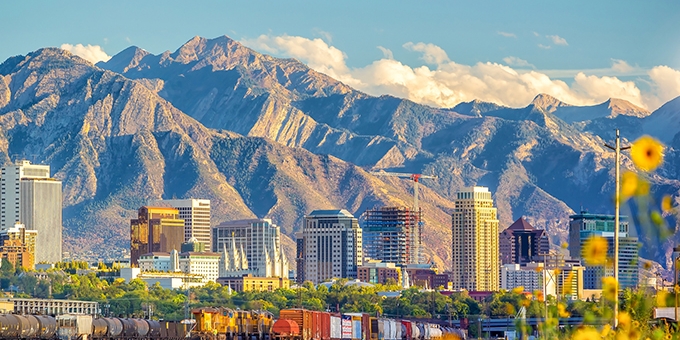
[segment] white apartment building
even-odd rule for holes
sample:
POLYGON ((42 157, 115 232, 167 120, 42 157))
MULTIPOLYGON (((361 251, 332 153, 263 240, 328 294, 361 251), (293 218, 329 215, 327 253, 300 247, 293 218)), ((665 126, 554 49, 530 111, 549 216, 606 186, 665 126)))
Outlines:
POLYGON ((501 267, 501 288, 507 290, 511 290, 518 287, 523 287, 525 292, 532 293, 536 291, 541 291, 546 296, 551 295, 556 296, 556 282, 557 280, 554 269, 544 269, 543 263, 529 263, 522 267, 518 264, 506 264, 501 267))
POLYGON ((195 199, 179 199, 159 200, 153 203, 162 206, 168 206, 178 209, 179 213, 179 218, 185 220, 185 242, 188 242, 192 237, 197 239, 201 243, 205 245, 205 250, 208 252, 212 251, 211 232, 211 207, 210 200, 204 199, 195 199))
POLYGON ((305 223, 301 234, 304 252, 303 257, 304 278, 314 283, 318 283, 335 278, 357 278, 357 267, 362 265, 363 258, 362 245, 362 231, 356 218, 346 210, 316 210, 305 216, 305 223))
POLYGON ((499 237, 497 211, 493 204, 492 194, 487 187, 476 187, 465 188, 457 193, 454 203, 455 207, 452 216, 452 281, 454 289, 465 289, 471 291, 497 291, 499 287, 499 237))
POLYGON ((211 281, 215 282, 219 276, 219 269, 220 253, 203 253, 189 252, 179 253, 174 250, 170 253, 164 252, 155 252, 142 255, 138 260, 139 268, 142 273, 156 272, 177 273, 182 273, 190 275, 193 277, 200 276, 203 283, 211 281))
POLYGON ((23 159, 14 165, 3 167, 0 174, 0 229, 6 230, 18 223, 24 224, 27 230, 36 230, 38 234, 36 244, 35 263, 45 262, 54 263, 62 260, 62 182, 50 177, 50 167, 46 165, 35 165, 23 159))
POLYGON ((280 234, 280 228, 269 219, 248 219, 244 220, 226 221, 212 228, 212 248, 223 253, 223 259, 220 266, 221 272, 220 277, 226 277, 239 276, 251 274, 255 277, 288 277, 288 261, 281 249, 280 234))

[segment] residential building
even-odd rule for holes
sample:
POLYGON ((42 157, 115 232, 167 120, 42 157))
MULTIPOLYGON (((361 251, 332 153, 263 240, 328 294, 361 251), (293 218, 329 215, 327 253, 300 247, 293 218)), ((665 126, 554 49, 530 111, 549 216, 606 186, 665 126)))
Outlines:
POLYGON ((544 269, 544 263, 528 263, 523 266, 514 263, 508 264, 504 264, 501 268, 501 288, 507 290, 512 290, 521 286, 524 292, 532 293, 536 291, 542 292, 545 296, 549 295, 556 296, 557 293, 555 275, 555 269, 544 269))
POLYGON ((499 287, 499 239, 497 211, 493 204, 491 192, 485 187, 469 187, 458 192, 454 201, 454 211, 452 215, 452 255, 453 289, 465 289, 469 291, 497 291, 499 287))
MULTIPOLYGON (((607 257, 613 259, 614 255, 614 243, 615 215, 593 214, 581 210, 582 213, 570 216, 569 233, 569 249, 571 257, 575 259, 582 258, 582 252, 584 244, 590 237, 597 236, 605 238, 608 244, 607 257)), ((620 216, 619 239, 619 259, 618 263, 619 269, 619 289, 635 288, 638 283, 638 238, 630 235, 627 216, 620 216)), ((584 289, 601 289, 603 276, 614 276, 613 266, 587 266, 584 270, 584 289)))
POLYGON ((169 253, 172 249, 179 250, 184 242, 184 229, 185 225, 183 220, 179 218, 179 212, 177 209, 168 207, 155 207, 145 206, 138 209, 138 218, 131 220, 131 254, 130 261, 132 265, 138 265, 138 260, 140 256, 148 253, 161 252, 169 253))
POLYGON ((281 288, 290 288, 290 280, 283 277, 255 277, 249 274, 239 277, 229 277, 219 278, 217 282, 224 286, 229 286, 232 290, 237 292, 250 291, 274 291, 281 288))
POLYGON ((421 256, 421 232, 420 227, 421 211, 415 211, 411 208, 403 207, 383 207, 367 210, 364 214, 364 218, 362 228, 364 258, 400 265, 415 263, 419 263, 421 256))
POLYGON ((223 260, 220 265, 220 277, 238 277, 244 275, 251 274, 255 277, 288 277, 288 260, 281 249, 280 228, 269 219, 249 219, 224 222, 212 228, 213 249, 219 250, 223 255, 223 260))
POLYGON ((5 230, 11 228, 17 223, 23 223, 26 229, 37 231, 35 262, 47 262, 54 263, 62 261, 62 182, 50 177, 50 167, 46 165, 35 165, 26 160, 22 160, 10 166, 2 167, 0 177, 0 229, 5 230))
POLYGON ((401 268, 397 267, 394 263, 385 263, 377 261, 371 261, 369 262, 365 262, 357 268, 357 278, 361 281, 376 284, 387 284, 390 279, 394 280, 394 284, 401 284, 402 282, 401 268))
POLYGON ((153 271, 162 272, 173 272, 176 270, 171 270, 171 254, 167 252, 155 252, 141 255, 138 260, 138 265, 139 269, 143 272, 155 272, 153 271))
POLYGON ((24 225, 16 223, 11 229, 0 230, 0 257, 5 258, 15 267, 20 266, 26 269, 35 269, 35 261, 36 243, 38 232, 35 230, 27 230, 24 225))
POLYGON ((519 218, 509 227, 500 233, 499 242, 499 247, 501 264, 522 264, 543 261, 542 256, 548 254, 550 249, 550 241, 548 235, 544 229, 536 229, 523 218, 519 218))
POLYGON ((316 210, 305 216, 302 232, 304 255, 304 279, 314 283, 318 283, 335 278, 356 278, 357 272, 357 267, 362 265, 363 256, 362 249, 362 231, 359 227, 357 219, 345 209, 340 210, 316 210))
POLYGON ((200 253, 192 252, 179 253, 179 266, 181 271, 185 273, 201 275, 203 278, 203 282, 208 282, 210 281, 215 282, 219 276, 219 271, 220 253, 212 253, 204 252, 200 253))
POLYGON ((184 220, 185 225, 184 234, 184 241, 188 242, 193 237, 205 246, 205 251, 209 252, 213 251, 211 237, 211 204, 210 200, 204 199, 197 199, 191 198, 189 199, 174 199, 160 200, 153 203, 159 206, 167 206, 175 208, 179 211, 179 218, 184 220))
POLYGON ((127 283, 134 279, 139 279, 145 282, 150 286, 155 285, 157 282, 163 289, 184 289, 198 287, 205 285, 206 282, 203 276, 196 274, 189 274, 181 272, 144 272, 139 268, 120 268, 120 278, 123 278, 127 283))

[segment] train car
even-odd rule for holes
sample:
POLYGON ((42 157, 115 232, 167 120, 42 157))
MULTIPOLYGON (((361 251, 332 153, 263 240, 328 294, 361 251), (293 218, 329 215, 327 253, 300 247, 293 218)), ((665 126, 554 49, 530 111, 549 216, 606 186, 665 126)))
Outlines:
POLYGON ((91 337, 93 329, 93 317, 90 315, 83 315, 65 314, 56 316, 57 337, 62 340, 66 340, 83 338, 87 338, 91 337))
POLYGON ((55 317, 42 315, 37 315, 36 318, 38 322, 39 331, 37 337, 40 339, 53 339, 57 332, 57 325, 55 317))
POLYGON ((251 313, 253 319, 256 323, 258 335, 258 339, 263 340, 268 340, 271 338, 271 334, 274 321, 273 314, 267 311, 260 311, 258 310, 251 313))
POLYGON ((294 321, 298 325, 299 329, 299 336, 301 340, 311 340, 315 339, 313 336, 312 326, 313 312, 308 310, 302 309, 284 309, 280 311, 280 319, 285 319, 294 321))
POLYGON ((276 340, 301 340, 300 327, 295 321, 286 319, 279 319, 273 324, 272 331, 272 338, 276 340))
POLYGON ((340 315, 330 315, 330 336, 331 340, 341 340, 342 338, 342 316, 340 315))

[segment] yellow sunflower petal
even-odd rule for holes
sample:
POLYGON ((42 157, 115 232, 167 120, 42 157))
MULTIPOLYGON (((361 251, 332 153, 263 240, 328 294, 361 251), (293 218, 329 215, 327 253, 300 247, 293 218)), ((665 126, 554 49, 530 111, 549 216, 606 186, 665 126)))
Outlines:
POLYGON ((661 203, 661 207, 662 211, 667 212, 672 212, 673 208, 672 201, 672 197, 669 195, 665 195, 662 199, 661 203))
POLYGON ((625 200, 633 196, 637 193, 638 187, 638 176, 635 172, 627 171, 621 175, 621 184, 620 192, 622 200, 625 200))
POLYGON ((616 296, 618 293, 618 281, 613 277, 603 277, 602 280, 602 294, 604 298, 610 300, 614 300, 616 296))
POLYGON ((607 254, 608 246, 607 241, 605 238, 598 236, 593 236, 585 241, 584 246, 582 250, 582 255, 585 261, 587 266, 598 266, 606 264, 607 260, 607 254))
POLYGON ((646 135, 641 137, 632 144, 631 151, 631 157, 636 167, 647 172, 655 170, 663 161, 663 145, 658 140, 646 135))

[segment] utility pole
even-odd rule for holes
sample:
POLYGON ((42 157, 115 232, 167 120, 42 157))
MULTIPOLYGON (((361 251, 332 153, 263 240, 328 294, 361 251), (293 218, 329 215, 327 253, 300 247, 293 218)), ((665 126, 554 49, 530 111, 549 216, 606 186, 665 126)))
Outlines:
MULTIPOLYGON (((619 217, 620 209, 620 163, 621 151, 631 148, 630 146, 622 147, 621 148, 619 130, 616 128, 616 135, 615 146, 613 147, 607 144, 604 145, 610 149, 615 151, 615 219, 614 242, 614 277, 617 283, 617 289, 619 282, 619 235, 620 221, 619 217)), ((618 327, 618 312, 619 306, 618 299, 618 288, 614 298, 614 328, 618 327)))

